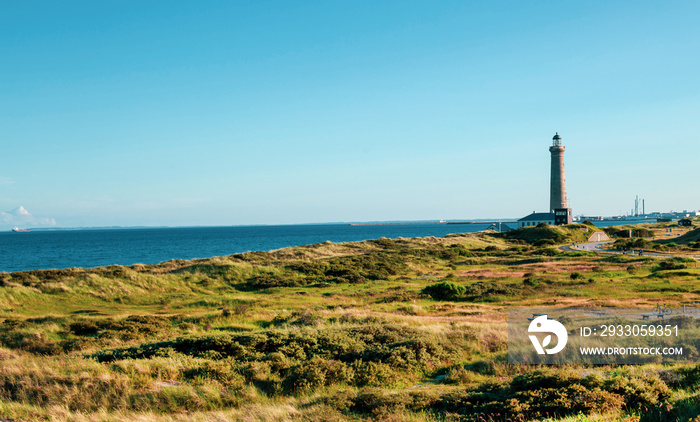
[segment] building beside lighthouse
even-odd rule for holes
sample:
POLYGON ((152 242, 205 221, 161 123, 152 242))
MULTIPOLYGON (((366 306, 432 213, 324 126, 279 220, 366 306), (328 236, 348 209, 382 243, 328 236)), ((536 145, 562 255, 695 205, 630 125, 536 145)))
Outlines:
POLYGON ((561 143, 562 138, 557 132, 553 138, 553 142, 549 149, 551 157, 550 196, 549 211, 539 213, 535 212, 518 220, 517 227, 521 227, 536 226, 537 224, 544 223, 552 225, 560 225, 569 224, 573 222, 572 210, 568 206, 566 192, 566 183, 564 161, 564 156, 565 148, 561 143))

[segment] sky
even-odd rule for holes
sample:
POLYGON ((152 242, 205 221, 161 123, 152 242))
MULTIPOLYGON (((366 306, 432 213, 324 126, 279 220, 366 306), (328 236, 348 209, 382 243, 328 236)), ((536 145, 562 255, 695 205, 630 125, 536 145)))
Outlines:
POLYGON ((360 221, 514 218, 549 208, 550 140, 556 131, 564 138, 568 199, 575 215, 613 215, 629 213, 636 195, 645 199, 646 211, 700 210, 696 181, 700 149, 700 25, 700 1, 598 1, 576 2, 534 1, 147 1, 37 1, 3 2, 0 27, 0 227, 21 221, 34 226, 162 226, 284 224, 360 221))

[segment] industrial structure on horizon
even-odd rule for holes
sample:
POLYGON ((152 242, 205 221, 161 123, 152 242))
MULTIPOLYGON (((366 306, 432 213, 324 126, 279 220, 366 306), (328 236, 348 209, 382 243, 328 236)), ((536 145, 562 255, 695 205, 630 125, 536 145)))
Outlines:
MULTIPOLYGON (((562 144, 562 138, 557 132, 552 138, 553 142, 549 149, 551 157, 550 191, 549 212, 534 212, 516 221, 501 221, 493 222, 487 229, 501 232, 524 227, 536 226, 541 223, 552 225, 560 225, 571 224, 574 220, 572 211, 567 202, 564 157, 565 148, 562 144)), ((655 212, 647 214, 645 208, 645 200, 635 196, 634 207, 627 216, 606 217, 598 216, 579 216, 578 221, 588 220, 597 221, 656 219, 658 221, 671 221, 691 217, 700 216, 700 211, 666 212, 668 213, 655 212)), ((448 222, 448 224, 462 224, 466 222, 448 222)))

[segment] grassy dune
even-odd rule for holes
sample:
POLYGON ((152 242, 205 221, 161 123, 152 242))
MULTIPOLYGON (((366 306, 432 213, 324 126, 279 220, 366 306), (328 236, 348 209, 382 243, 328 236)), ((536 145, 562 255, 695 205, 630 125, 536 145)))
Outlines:
POLYGON ((686 259, 655 259, 560 251, 556 245, 585 239, 592 227, 574 225, 563 227, 531 227, 504 234, 482 233, 448 236, 443 238, 387 239, 341 244, 326 243, 267 252, 255 252, 195 261, 171 261, 160 264, 10 273, 0 273, 0 417, 23 420, 246 421, 470 421, 474 420, 627 421, 695 420, 700 412, 700 366, 578 367, 550 368, 506 364, 507 308, 515 305, 652 306, 660 303, 676 306, 700 300, 700 272, 686 259))
POLYGON ((667 244, 672 242, 676 243, 680 245, 694 245, 700 242, 700 228, 694 228, 683 234, 677 238, 673 239, 666 239, 658 241, 663 244, 667 244))

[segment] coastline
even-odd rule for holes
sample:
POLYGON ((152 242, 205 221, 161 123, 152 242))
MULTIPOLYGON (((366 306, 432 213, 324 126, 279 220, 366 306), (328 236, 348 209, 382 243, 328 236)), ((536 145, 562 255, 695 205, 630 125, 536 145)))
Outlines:
MULTIPOLYGON (((237 421, 245 411, 267 415, 271 406, 285 416, 301 415, 310 420, 377 420, 377 410, 388 406, 403 419, 429 422, 420 415, 450 413, 464 418, 483 411, 496 412, 494 405, 479 401, 479 390, 499 385, 499 394, 507 400, 524 400, 517 410, 518 419, 526 420, 543 409, 555 409, 563 418, 571 413, 571 403, 579 403, 581 376, 570 377, 567 367, 507 372, 508 311, 512 307, 544 306, 571 307, 619 307, 621 302, 644 313, 663 296, 663 305, 678 307, 700 299, 695 286, 700 271, 684 262, 597 254, 586 251, 561 252, 557 243, 582 242, 588 237, 580 225, 535 227, 503 234, 484 232, 339 243, 330 242, 187 261, 173 260, 157 264, 0 273, 0 350, 6 370, 0 373, 0 389, 8 413, 0 416, 32 420, 50 420, 57 407, 65 408, 66 420, 99 416, 109 420, 147 420, 159 422, 186 411, 189 417, 205 420, 210 411, 237 421), (562 407, 537 394, 539 382, 547 382, 554 376, 567 397, 562 407), (527 380, 536 380, 531 395, 518 395, 527 380), (42 402, 29 405, 22 398, 41 393, 42 402), (309 406, 309 396, 319 398, 309 406)), ((683 392, 658 374, 659 362, 625 371, 607 366, 595 369, 606 412, 624 418, 628 409, 608 385, 641 385, 627 396, 656 407, 683 392)), ((584 416, 594 415, 599 408, 585 408, 584 416)), ((682 409, 682 400, 668 402, 682 409)), ((660 367, 667 372, 679 367, 660 367)))
MULTIPOLYGON (((192 260, 252 251, 269 251, 287 247, 308 245, 327 241, 336 242, 350 242, 382 238, 407 238, 433 236, 441 237, 449 234, 477 232, 488 228, 489 222, 474 222, 464 225, 444 223, 424 224, 424 222, 351 225, 347 223, 306 225, 159 228, 106 229, 53 231, 37 231, 18 236, 11 233, 0 233, 0 246, 5 252, 4 260, 0 264, 0 271, 8 272, 68 268, 90 268, 113 265, 156 264, 176 259, 192 260)), ((614 224, 629 224, 629 221, 619 222, 614 224)), ((610 222, 595 222, 597 226, 610 222)))

